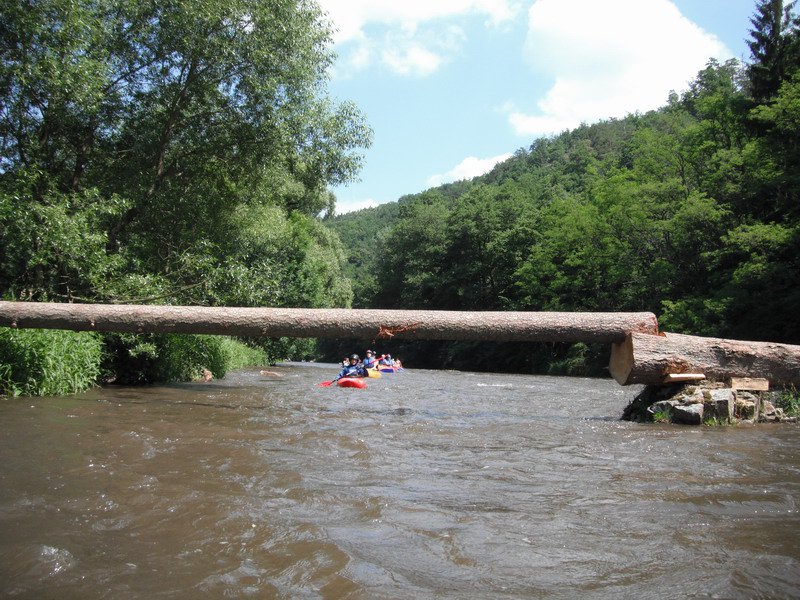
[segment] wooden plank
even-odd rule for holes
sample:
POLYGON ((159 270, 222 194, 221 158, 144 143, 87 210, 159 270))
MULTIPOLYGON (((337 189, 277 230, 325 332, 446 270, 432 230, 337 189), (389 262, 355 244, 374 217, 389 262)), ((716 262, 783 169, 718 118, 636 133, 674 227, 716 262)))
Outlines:
POLYGON ((688 381, 697 381, 706 379, 705 375, 701 373, 672 373, 665 376, 662 383, 668 383, 688 381))
POLYGON ((738 377, 732 377, 730 380, 730 387, 735 390, 754 391, 769 391, 769 380, 762 378, 738 377))

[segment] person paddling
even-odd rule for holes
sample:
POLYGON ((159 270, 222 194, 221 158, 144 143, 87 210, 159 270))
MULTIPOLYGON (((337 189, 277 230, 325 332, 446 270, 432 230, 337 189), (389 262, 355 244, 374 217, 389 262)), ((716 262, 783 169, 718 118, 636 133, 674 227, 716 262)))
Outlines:
POLYGON ((367 350, 366 355, 364 359, 363 364, 366 369, 371 369, 377 367, 377 360, 372 350, 367 350))
POLYGON ((368 373, 364 367, 360 362, 360 357, 356 354, 352 354, 349 360, 349 364, 344 366, 344 367, 340 373, 333 381, 337 381, 342 378, 347 377, 368 377, 368 373))

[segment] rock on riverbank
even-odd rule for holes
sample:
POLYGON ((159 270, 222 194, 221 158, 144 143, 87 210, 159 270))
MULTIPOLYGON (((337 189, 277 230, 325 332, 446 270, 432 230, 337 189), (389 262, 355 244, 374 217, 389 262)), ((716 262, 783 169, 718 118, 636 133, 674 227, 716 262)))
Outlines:
POLYGON ((784 410, 772 403, 779 396, 780 392, 752 392, 734 389, 721 382, 704 381, 698 382, 646 386, 624 410, 622 420, 642 422, 667 422, 690 425, 710 424, 715 425, 738 423, 771 422, 796 422, 796 417, 785 415, 784 410))

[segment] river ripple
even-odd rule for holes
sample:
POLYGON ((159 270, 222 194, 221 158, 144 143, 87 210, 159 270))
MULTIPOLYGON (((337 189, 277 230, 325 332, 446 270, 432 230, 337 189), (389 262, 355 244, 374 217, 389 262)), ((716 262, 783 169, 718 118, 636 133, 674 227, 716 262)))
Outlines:
POLYGON ((287 364, 273 368, 279 378, 244 370, 212 383, 159 387, 98 389, 76 397, 5 400, 0 410, 0 598, 575 598, 777 598, 800 596, 800 548, 798 502, 800 487, 800 432, 794 425, 718 428, 641 425, 616 420, 637 390, 603 380, 410 370, 370 381, 366 390, 315 387, 337 371, 333 366, 287 364))

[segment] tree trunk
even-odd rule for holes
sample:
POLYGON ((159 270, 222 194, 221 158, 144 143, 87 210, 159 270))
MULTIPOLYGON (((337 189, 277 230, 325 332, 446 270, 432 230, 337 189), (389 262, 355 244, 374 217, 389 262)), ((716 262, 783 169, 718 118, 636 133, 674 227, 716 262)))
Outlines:
POLYGON ((391 338, 441 340, 531 341, 539 342, 622 342, 627 334, 633 331, 657 334, 657 321, 653 313, 475 312, 394 310, 256 308, 35 303, 0 301, 0 326, 142 333, 193 333, 241 336, 342 338, 370 339, 391 338))
POLYGON ((732 377, 766 378, 774 386, 800 385, 800 346, 766 342, 741 341, 673 334, 650 335, 645 333, 632 332, 623 342, 613 344, 609 368, 613 377, 622 385, 663 383, 668 375, 684 373, 701 373, 710 380, 726 380, 732 377))

